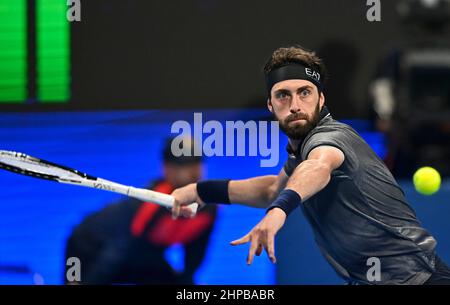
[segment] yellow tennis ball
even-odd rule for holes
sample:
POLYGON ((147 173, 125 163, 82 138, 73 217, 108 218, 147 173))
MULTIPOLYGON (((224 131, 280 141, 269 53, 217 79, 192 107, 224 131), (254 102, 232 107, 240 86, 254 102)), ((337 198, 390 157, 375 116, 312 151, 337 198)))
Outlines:
POLYGON ((441 183, 441 179, 440 175, 438 171, 431 167, 422 167, 415 172, 413 177, 413 181, 416 191, 424 195, 431 195, 438 191, 440 187, 441 183))

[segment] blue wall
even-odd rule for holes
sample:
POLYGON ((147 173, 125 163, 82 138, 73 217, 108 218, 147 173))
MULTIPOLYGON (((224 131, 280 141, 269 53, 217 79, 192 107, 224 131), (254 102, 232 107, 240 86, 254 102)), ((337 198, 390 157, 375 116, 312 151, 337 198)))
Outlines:
MULTIPOLYGON (((107 112, 0 113, 0 149, 18 151, 79 169, 97 176, 130 185, 143 186, 150 180, 161 175, 160 153, 164 139, 170 134, 170 124, 179 119, 192 121, 193 111, 114 111, 107 112)), ((29 284, 34 283, 61 284, 64 271, 64 249, 66 240, 74 226, 90 213, 120 199, 119 195, 86 188, 58 184, 0 171, 0 284, 29 284)), ((245 264, 247 247, 230 247, 229 242, 247 233, 264 216, 264 211, 240 206, 225 206, 219 208, 219 214, 204 263, 196 274, 196 283, 213 284, 274 284, 277 278, 280 283, 333 283, 338 282, 332 271, 317 252, 308 227, 300 215, 292 215, 278 238, 278 271, 267 259, 265 254, 250 267, 245 264)), ((260 168, 260 157, 213 157, 206 160, 205 178, 229 177, 236 179, 260 175, 278 173, 286 156, 285 148, 286 139, 283 135, 280 140, 280 162, 276 168, 260 168)), ((448 206, 422 198, 417 212, 428 215, 425 220, 437 237, 444 240, 443 228, 449 228, 442 215, 448 215, 448 206), (431 221, 437 211, 440 221, 431 221)), ((255 120, 269 115, 267 110, 260 109, 203 112, 203 120, 255 120)), ((379 154, 383 154, 383 140, 379 134, 368 132, 365 122, 349 122, 359 129, 379 154)), ((181 255, 176 248, 167 255, 178 268, 181 255)))
MULTIPOLYGON (((0 115, 0 149, 18 151, 75 168, 111 180, 135 186, 145 186, 149 180, 161 176, 161 150, 165 138, 169 136, 171 123, 179 119, 192 120, 192 112, 133 111, 128 112, 30 113, 12 113, 0 115)), ((0 171, 0 284, 26 284, 43 281, 48 284, 61 284, 64 270, 64 249, 66 240, 74 226, 90 213, 120 199, 119 195, 96 190, 72 186, 21 176, 5 171, 0 171)), ((211 284, 258 284, 275 283, 275 268, 266 260, 259 260, 251 267, 245 266, 246 247, 231 248, 229 242, 248 232, 263 216, 264 211, 240 206, 220 207, 219 214, 204 263, 196 275, 196 282, 211 284)), ((206 160, 206 177, 226 177, 245 178, 257 173, 271 174, 274 169, 260 169, 258 157, 227 157, 224 167, 224 158, 214 157, 206 160)), ((248 119, 267 114, 266 110, 211 112, 204 115, 204 120, 241 118, 248 119)), ((181 254, 172 252, 167 255, 177 268, 181 254)))

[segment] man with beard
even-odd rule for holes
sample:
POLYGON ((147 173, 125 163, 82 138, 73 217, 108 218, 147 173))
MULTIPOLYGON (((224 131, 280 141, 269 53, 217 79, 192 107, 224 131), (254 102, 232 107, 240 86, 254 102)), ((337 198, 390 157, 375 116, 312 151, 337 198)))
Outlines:
POLYGON ((412 209, 407 202, 403 192, 385 165, 362 138, 348 125, 335 121, 325 105, 324 84, 325 68, 320 58, 313 53, 300 47, 278 48, 266 64, 264 70, 268 93, 267 105, 288 137, 288 147, 289 157, 278 176, 264 176, 241 180, 210 180, 188 185, 173 192, 176 202, 173 211, 174 217, 187 212, 186 205, 196 201, 202 204, 221 203, 235 203, 268 209, 265 216, 248 234, 230 244, 237 245, 251 242, 246 263, 251 264, 255 255, 259 256, 265 248, 271 261, 275 263, 274 239, 277 232, 283 225, 290 212, 300 206, 312 228, 318 245, 322 253, 338 274, 349 283, 372 284, 450 284, 450 270, 435 253, 436 241, 421 225, 412 209), (380 260, 381 274, 372 278, 367 276, 373 257, 380 260))

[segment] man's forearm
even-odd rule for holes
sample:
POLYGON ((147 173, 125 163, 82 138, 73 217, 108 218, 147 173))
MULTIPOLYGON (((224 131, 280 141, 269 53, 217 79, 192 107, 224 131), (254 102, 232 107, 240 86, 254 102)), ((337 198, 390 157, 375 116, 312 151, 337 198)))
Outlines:
POLYGON ((230 181, 228 190, 229 194, 230 202, 260 208, 266 208, 272 201, 276 196, 278 192, 277 181, 277 176, 273 175, 268 175, 242 180, 234 180, 230 181))
POLYGON ((263 208, 268 207, 284 187, 280 181, 287 180, 286 189, 291 189, 297 192, 301 197, 303 202, 324 188, 330 180, 330 176, 331 168, 325 163, 319 160, 306 160, 299 165, 291 176, 288 181, 287 176, 283 180, 284 171, 280 172, 280 177, 274 175, 257 177, 243 180, 232 180, 229 184, 229 194, 230 202, 237 203, 254 207, 263 208))
POLYGON ((207 204, 234 203, 259 208, 267 208, 272 202, 284 187, 288 178, 284 170, 281 170, 278 176, 272 175, 263 176, 242 180, 207 180, 196 183, 192 183, 184 187, 174 190, 171 195, 175 198, 172 213, 174 217, 179 217, 182 213, 183 207, 194 202, 202 204, 207 204))

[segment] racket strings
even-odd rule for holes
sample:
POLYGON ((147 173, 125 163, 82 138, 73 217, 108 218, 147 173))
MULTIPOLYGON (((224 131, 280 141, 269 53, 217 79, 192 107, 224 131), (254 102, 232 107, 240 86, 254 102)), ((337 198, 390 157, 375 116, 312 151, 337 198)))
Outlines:
POLYGON ((90 176, 72 169, 55 164, 20 153, 7 151, 0 151, 0 160, 1 168, 13 172, 27 175, 39 178, 55 180, 56 179, 76 182, 80 180, 80 178, 90 178, 90 176))
POLYGON ((1 168, 14 173, 26 175, 34 177, 39 178, 50 180, 56 180, 59 178, 56 176, 50 175, 23 169, 0 162, 0 168, 1 168))

